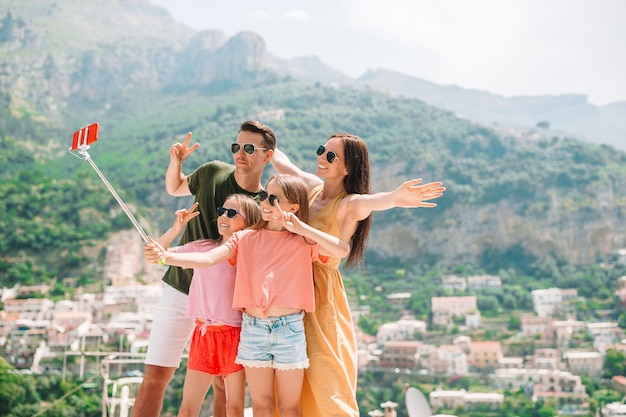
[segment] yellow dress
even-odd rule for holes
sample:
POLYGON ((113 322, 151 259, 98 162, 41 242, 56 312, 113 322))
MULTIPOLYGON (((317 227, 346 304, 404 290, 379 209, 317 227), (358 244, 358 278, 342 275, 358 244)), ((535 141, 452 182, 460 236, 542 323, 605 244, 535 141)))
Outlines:
MULTIPOLYGON (((356 401, 357 371, 357 350, 352 318, 345 289, 339 269, 340 259, 330 259, 327 264, 313 263, 313 269, 315 296, 315 312, 305 314, 304 321, 310 367, 306 369, 302 397, 302 417, 358 417, 359 413, 356 401)), ((336 218, 337 203, 347 194, 343 193, 323 207, 317 215, 309 220, 309 225, 339 238, 339 229, 336 218)), ((323 184, 312 190, 309 198, 312 203, 322 190, 323 184)))

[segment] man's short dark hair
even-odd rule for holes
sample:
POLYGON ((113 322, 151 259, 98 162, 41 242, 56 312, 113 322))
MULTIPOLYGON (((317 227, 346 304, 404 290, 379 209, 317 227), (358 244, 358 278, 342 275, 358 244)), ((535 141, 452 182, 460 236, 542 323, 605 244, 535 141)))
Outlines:
POLYGON ((240 132, 244 131, 246 132, 259 133, 263 136, 264 140, 264 147, 274 150, 276 147, 276 140, 275 135, 272 129, 268 126, 264 124, 257 121, 245 121, 240 128, 240 132))

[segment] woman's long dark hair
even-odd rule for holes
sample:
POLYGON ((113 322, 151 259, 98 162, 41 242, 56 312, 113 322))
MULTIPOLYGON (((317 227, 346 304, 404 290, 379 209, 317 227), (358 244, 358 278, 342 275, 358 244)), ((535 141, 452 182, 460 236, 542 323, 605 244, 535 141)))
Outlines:
MULTIPOLYGON (((336 133, 328 139, 340 138, 344 146, 344 160, 348 173, 343 182, 345 191, 349 194, 368 194, 371 192, 370 185, 370 167, 369 162, 368 149, 365 143, 360 137, 346 133, 336 133)), ((364 262, 364 254, 372 220, 371 213, 368 217, 358 222, 357 228, 350 240, 351 251, 346 260, 346 266, 355 266, 364 262)))

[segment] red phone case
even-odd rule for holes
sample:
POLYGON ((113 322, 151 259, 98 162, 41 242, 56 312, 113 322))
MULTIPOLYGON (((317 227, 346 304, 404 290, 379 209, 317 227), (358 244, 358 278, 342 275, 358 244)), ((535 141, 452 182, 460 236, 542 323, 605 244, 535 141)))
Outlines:
POLYGON ((82 128, 75 132, 74 131, 71 150, 74 151, 78 150, 80 146, 85 145, 89 145, 97 141, 98 135, 99 123, 94 123, 90 125, 82 128))

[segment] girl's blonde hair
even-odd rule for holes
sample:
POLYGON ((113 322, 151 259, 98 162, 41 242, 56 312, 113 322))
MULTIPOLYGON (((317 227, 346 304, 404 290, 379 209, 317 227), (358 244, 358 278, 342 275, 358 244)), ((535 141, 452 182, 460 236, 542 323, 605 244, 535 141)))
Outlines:
MULTIPOLYGON (((256 224, 261 220, 261 210, 258 203, 251 197, 245 194, 231 194, 223 201, 233 200, 239 211, 244 217, 246 223, 244 228, 250 228, 256 224)), ((206 242, 219 242, 223 241, 223 236, 220 235, 217 239, 213 240, 207 239, 206 242)), ((218 218, 213 221, 217 222, 218 218)))
POLYGON ((249 228, 256 224, 261 218, 261 210, 259 206, 258 202, 248 195, 244 194, 231 194, 225 200, 233 199, 240 209, 239 211, 245 216, 246 228, 249 228))
MULTIPOLYGON (((299 177, 288 175, 274 175, 267 180, 265 188, 273 181, 280 187, 288 201, 290 203, 299 205, 299 209, 294 213, 303 223, 308 223, 309 217, 309 204, 308 193, 304 181, 299 177)), ((268 222, 261 219, 258 223, 251 227, 254 229, 259 229, 264 227, 268 222)))

